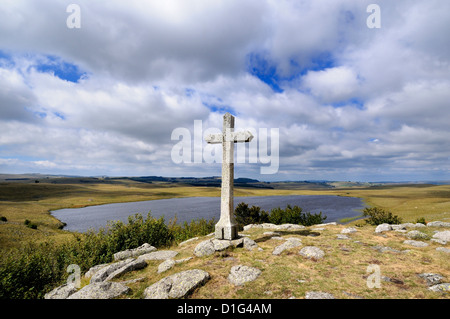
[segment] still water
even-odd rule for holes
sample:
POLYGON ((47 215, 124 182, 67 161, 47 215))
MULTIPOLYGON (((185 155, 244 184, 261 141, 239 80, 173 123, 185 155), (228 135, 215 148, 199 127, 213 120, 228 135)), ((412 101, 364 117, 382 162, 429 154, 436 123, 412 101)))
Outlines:
MULTIPOLYGON (((122 203, 108 204, 88 207, 56 210, 51 212, 54 217, 67 224, 64 229, 72 231, 84 232, 91 228, 96 230, 107 225, 108 221, 119 220, 126 222, 129 216, 140 212, 145 218, 150 210, 153 217, 164 216, 166 222, 176 216, 179 223, 203 217, 207 220, 214 218, 218 221, 220 216, 220 197, 190 197, 188 198, 178 198, 122 203)), ((284 208, 288 205, 301 207, 303 212, 320 213, 327 216, 326 222, 338 222, 342 219, 359 216, 365 206, 360 198, 323 195, 290 195, 286 196, 270 196, 234 197, 235 206, 241 202, 260 207, 268 212, 272 209, 277 207, 284 208)))

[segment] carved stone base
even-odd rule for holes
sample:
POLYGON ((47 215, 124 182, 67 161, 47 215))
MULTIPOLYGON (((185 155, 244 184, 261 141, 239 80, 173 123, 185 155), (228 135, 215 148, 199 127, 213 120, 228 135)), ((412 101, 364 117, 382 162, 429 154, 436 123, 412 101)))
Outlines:
POLYGON ((216 224, 215 229, 215 238, 221 240, 233 240, 238 238, 238 226, 233 224, 223 225, 216 224))

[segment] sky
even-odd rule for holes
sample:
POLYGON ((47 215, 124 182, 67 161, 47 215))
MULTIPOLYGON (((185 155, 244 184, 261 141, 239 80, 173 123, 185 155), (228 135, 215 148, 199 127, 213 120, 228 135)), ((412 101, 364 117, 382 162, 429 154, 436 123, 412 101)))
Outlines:
POLYGON ((236 130, 251 130, 255 136, 235 165, 235 177, 247 177, 265 181, 292 180, 393 181, 450 180, 450 1, 446 0, 332 0, 168 0, 162 1, 122 0, 0 0, 0 173, 31 173, 100 176, 217 176, 221 174, 221 163, 205 160, 209 154, 221 158, 220 145, 212 148, 204 140, 204 133, 221 131, 223 114, 229 112, 235 116, 236 130), (376 4, 378 9, 368 10, 369 4, 376 4), (180 127, 185 136, 174 134, 180 127), (185 161, 176 158, 183 152, 185 161))

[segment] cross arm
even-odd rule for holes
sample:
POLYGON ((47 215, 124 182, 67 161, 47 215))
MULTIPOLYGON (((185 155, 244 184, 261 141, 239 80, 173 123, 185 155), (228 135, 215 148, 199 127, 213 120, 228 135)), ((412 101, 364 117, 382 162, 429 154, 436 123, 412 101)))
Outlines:
MULTIPOLYGON (((254 137, 251 132, 247 130, 248 131, 232 132, 231 133, 231 139, 232 139, 234 143, 241 142, 250 142, 253 138, 254 137)), ((219 133, 217 134, 209 134, 205 139, 206 142, 210 144, 221 144, 223 141, 223 134, 219 133)))

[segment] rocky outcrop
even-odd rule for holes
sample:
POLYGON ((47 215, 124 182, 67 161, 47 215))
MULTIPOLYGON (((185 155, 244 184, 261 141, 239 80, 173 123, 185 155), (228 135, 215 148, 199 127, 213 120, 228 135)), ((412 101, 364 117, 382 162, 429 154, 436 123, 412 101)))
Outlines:
POLYGON ((284 250, 294 248, 300 246, 302 243, 300 239, 298 238, 290 237, 292 238, 289 238, 283 243, 275 248, 272 253, 274 255, 280 255, 284 250))
POLYGON ((175 299, 184 298, 192 292, 196 288, 206 283, 210 279, 210 275, 205 271, 197 269, 190 270, 186 270, 164 278, 144 290, 144 299, 175 299))
POLYGON ((243 265, 239 265, 237 266, 233 266, 228 277, 228 281, 234 285, 239 286, 251 281, 255 280, 261 273, 261 270, 260 270, 256 268, 243 265))
POLYGON ((120 283, 112 282, 96 282, 88 285, 84 287, 75 293, 69 296, 67 299, 111 299, 116 298, 123 294, 126 294, 130 289, 125 285, 120 283))
POLYGON ((322 259, 325 255, 325 253, 320 248, 313 246, 309 246, 302 248, 299 252, 299 254, 309 259, 312 259, 317 260, 322 259))
POLYGON ((98 270, 90 279, 90 283, 101 282, 111 280, 116 277, 130 271, 141 269, 147 266, 146 260, 129 258, 125 260, 110 264, 103 267, 98 270))
POLYGON ((152 252, 157 250, 156 248, 147 243, 145 243, 139 247, 134 249, 130 249, 123 251, 114 254, 114 260, 121 260, 132 257, 136 257, 144 254, 152 252))

